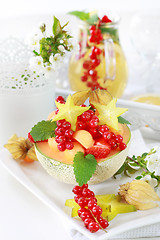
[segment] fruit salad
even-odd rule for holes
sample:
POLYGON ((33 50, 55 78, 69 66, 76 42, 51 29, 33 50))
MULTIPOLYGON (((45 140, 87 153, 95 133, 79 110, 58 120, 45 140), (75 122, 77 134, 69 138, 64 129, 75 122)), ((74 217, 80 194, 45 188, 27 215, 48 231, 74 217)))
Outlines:
POLYGON ((116 100, 105 90, 98 89, 93 91, 89 90, 74 93, 73 95, 69 95, 65 100, 61 95, 57 97, 55 102, 56 106, 56 110, 49 114, 48 120, 44 120, 36 124, 32 129, 28 135, 30 141, 35 143, 35 150, 39 161, 49 174, 62 181, 68 183, 86 183, 88 182, 94 184, 104 181, 113 175, 120 168, 124 161, 127 154, 130 141, 130 131, 127 125, 128 123, 121 115, 128 109, 116 107, 116 100), (89 104, 84 103, 89 99, 89 104))

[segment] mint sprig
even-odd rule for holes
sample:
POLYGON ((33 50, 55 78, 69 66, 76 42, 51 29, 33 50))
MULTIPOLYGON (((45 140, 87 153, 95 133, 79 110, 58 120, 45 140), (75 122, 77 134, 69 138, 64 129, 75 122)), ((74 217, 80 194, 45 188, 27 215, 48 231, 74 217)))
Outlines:
POLYGON ((152 179, 153 178, 157 180, 158 184, 160 184, 160 176, 156 175, 155 176, 155 172, 150 172, 147 167, 147 161, 145 160, 146 156, 150 154, 150 152, 148 153, 144 152, 141 156, 137 156, 137 158, 134 154, 132 157, 127 156, 125 161, 121 168, 114 174, 114 177, 116 177, 116 175, 123 174, 126 176, 131 177, 131 175, 137 172, 141 171, 140 175, 136 176, 136 178, 134 178, 138 180, 148 175, 150 175, 152 179))
POLYGON ((94 173, 96 169, 97 163, 96 159, 95 158, 92 154, 87 154, 89 155, 84 156, 84 153, 80 152, 79 152, 75 155, 74 160, 73 166, 74 168, 74 172, 76 180, 80 187, 81 186, 87 183, 90 179, 94 173))
POLYGON ((77 17, 81 20, 85 21, 89 19, 90 17, 90 16, 89 12, 79 11, 72 11, 67 14, 73 15, 77 17))
POLYGON ((46 140, 50 138, 55 137, 55 129, 57 126, 55 121, 47 120, 48 121, 43 120, 42 121, 37 123, 32 129, 30 133, 36 143, 36 141, 41 141, 46 140))

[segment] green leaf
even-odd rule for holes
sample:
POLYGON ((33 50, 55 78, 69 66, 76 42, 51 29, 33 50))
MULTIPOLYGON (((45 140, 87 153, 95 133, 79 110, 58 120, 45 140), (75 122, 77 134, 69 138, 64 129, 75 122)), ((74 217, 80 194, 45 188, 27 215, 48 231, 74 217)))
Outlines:
POLYGON ((37 51, 33 50, 33 53, 37 56, 39 56, 39 53, 37 51))
POLYGON ((90 18, 86 20, 88 24, 89 23, 91 25, 97 23, 98 19, 99 19, 97 14, 94 14, 94 15, 90 17, 90 18))
POLYGON ((101 33, 103 34, 107 33, 105 34, 109 34, 114 42, 119 43, 119 37, 118 30, 114 28, 108 27, 100 27, 101 33))
POLYGON ((139 180, 143 177, 142 176, 138 176, 134 179, 139 180))
POLYGON ((42 121, 37 123, 32 129, 31 132, 30 132, 35 142, 36 141, 41 141, 49 139, 47 138, 55 137, 55 129, 57 126, 55 121, 51 121, 47 120, 48 121, 43 120, 42 121))
POLYGON ((53 33, 55 36, 62 32, 62 28, 61 27, 60 22, 54 15, 54 20, 52 28, 53 33))
POLYGON ((118 122, 122 124, 127 124, 131 125, 131 123, 127 120, 120 116, 118 118, 118 122))
POLYGON ((77 183, 81 186, 84 184, 86 184, 90 179, 94 173, 96 169, 97 163, 96 159, 95 158, 92 154, 87 154, 89 155, 84 156, 84 153, 80 152, 79 152, 75 155, 74 160, 73 166, 74 168, 74 172, 77 183))
POLYGON ((88 20, 90 18, 90 14, 82 11, 72 11, 67 14, 73 15, 84 21, 88 20))

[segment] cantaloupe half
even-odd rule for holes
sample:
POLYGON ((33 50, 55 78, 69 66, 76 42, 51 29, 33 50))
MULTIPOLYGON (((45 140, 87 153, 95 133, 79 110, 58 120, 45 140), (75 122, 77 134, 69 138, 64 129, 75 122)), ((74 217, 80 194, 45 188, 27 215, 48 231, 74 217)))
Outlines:
MULTIPOLYGON (((66 183, 73 184, 77 184, 75 179, 73 166, 73 162, 68 162, 67 158, 65 158, 65 151, 63 152, 55 152, 50 148, 48 143, 46 142, 37 142, 39 143, 35 143, 35 149, 37 157, 39 161, 43 167, 50 175, 59 180, 66 183)), ((96 184, 104 181, 111 177, 117 172, 124 162, 126 157, 128 153, 130 142, 131 137, 131 133, 129 127, 124 124, 120 126, 123 128, 123 142, 125 142, 127 146, 125 150, 121 151, 119 151, 118 147, 116 150, 112 150, 108 156, 107 158, 99 159, 98 158, 98 162, 96 170, 89 182, 89 184, 96 184)))

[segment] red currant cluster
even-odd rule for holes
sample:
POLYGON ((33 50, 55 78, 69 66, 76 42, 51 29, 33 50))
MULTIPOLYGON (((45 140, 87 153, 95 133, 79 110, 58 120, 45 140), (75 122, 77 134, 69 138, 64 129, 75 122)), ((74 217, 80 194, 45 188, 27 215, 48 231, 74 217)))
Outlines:
POLYGON ((101 216, 102 212, 102 208, 101 207, 97 205, 97 200, 93 191, 92 191, 88 188, 88 184, 84 184, 81 186, 75 186, 72 191, 75 195, 74 200, 75 198, 75 201, 80 207, 78 211, 78 215, 82 220, 87 229, 91 232, 97 232, 101 227, 101 229, 105 229, 109 225, 107 220, 105 219, 101 216))
POLYGON ((99 48, 95 46, 94 45, 91 49, 91 52, 89 56, 90 58, 90 60, 88 60, 84 61, 83 65, 83 69, 84 67, 85 71, 81 79, 82 82, 86 82, 86 85, 93 90, 96 88, 104 89, 99 85, 98 80, 98 74, 96 70, 95 69, 100 63, 100 55, 102 54, 102 50, 99 48))
MULTIPOLYGON (((60 152, 61 151, 65 151, 66 149, 70 150, 73 149, 74 145, 72 141, 73 139, 73 134, 74 132, 72 131, 70 122, 69 122, 64 119, 56 121, 57 127, 55 130, 55 136, 56 134, 55 140, 58 144, 57 146, 60 152)), ((56 99, 56 101, 62 104, 65 104, 65 101, 63 97, 62 96, 58 96, 56 99)), ((57 114, 59 110, 58 108, 57 108, 55 113, 57 114)))
POLYGON ((124 150, 126 148, 126 144, 123 141, 123 137, 120 135, 119 134, 117 135, 114 133, 109 131, 109 128, 105 125, 101 125, 99 129, 99 130, 102 135, 102 136, 107 143, 111 146, 111 149, 117 149, 119 147, 120 150, 124 150))
POLYGON ((56 122, 57 126, 56 130, 55 128, 55 133, 56 135, 55 140, 58 144, 57 146, 60 152, 61 151, 65 151, 66 149, 70 150, 73 149, 74 145, 72 141, 73 139, 73 134, 74 132, 72 131, 70 122, 69 122, 64 119, 63 120, 59 120, 56 122))
MULTIPOLYGON (((81 130, 86 130, 90 132, 94 140, 95 139, 102 137, 103 137, 106 142, 110 145, 112 149, 116 149, 118 147, 121 149, 119 150, 123 150, 126 148, 126 144, 124 143, 123 142, 123 138, 120 134, 116 135, 115 133, 111 132, 110 131, 107 125, 98 125, 99 121, 99 118, 96 116, 94 111, 92 110, 87 110, 78 117, 78 129, 81 130)), ((85 106, 86 108, 86 105, 82 105, 80 106, 85 106)))
MULTIPOLYGON (((56 99, 56 101, 62 104, 65 104, 65 101, 63 97, 62 96, 58 96, 56 99)), ((60 109, 56 108, 55 114, 58 114, 59 110, 60 109)))
MULTIPOLYGON (((103 86, 102 88, 98 82, 98 77, 97 72, 95 69, 100 63, 101 62, 100 58, 101 56, 99 55, 103 54, 103 51, 99 48, 95 46, 94 45, 91 49, 91 52, 89 56, 90 58, 90 60, 88 60, 84 61, 83 65, 83 69, 84 67, 85 71, 81 79, 82 82, 86 82, 86 85, 93 90, 97 88, 104 89, 103 86), (90 80, 92 81, 89 81, 90 80)), ((90 33, 89 42, 92 44, 101 44, 99 43, 103 40, 103 36, 100 28, 101 24, 112 22, 105 14, 99 21, 97 25, 94 25, 90 26, 90 33)))

